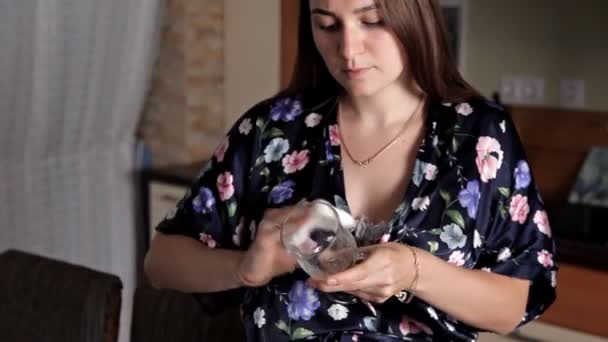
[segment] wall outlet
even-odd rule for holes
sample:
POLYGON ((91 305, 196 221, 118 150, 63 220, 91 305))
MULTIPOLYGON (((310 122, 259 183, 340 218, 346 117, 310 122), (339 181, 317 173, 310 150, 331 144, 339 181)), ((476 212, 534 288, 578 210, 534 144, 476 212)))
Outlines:
POLYGON ((509 104, 516 104, 521 102, 521 82, 520 78, 513 76, 505 76, 501 78, 499 90, 500 99, 502 103, 509 104))
POLYGON ((576 108, 580 108, 585 106, 585 81, 581 79, 560 79, 560 102, 561 106, 565 107, 576 108))
POLYGON ((500 87, 500 98, 503 103, 510 104, 523 104, 540 105, 545 102, 545 81, 542 77, 520 76, 505 76, 501 78, 500 87))
POLYGON ((521 85, 522 87, 522 104, 538 105, 542 105, 545 101, 545 82, 543 78, 537 77, 526 77, 522 79, 521 85))

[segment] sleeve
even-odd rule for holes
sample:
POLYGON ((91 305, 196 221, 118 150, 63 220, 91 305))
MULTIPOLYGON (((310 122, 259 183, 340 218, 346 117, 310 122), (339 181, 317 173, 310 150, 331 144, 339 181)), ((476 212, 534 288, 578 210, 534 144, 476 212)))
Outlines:
POLYGON ((241 218, 247 216, 244 212, 247 206, 244 205, 249 188, 251 160, 255 160, 256 118, 262 113, 264 106, 263 102, 251 109, 241 117, 229 131, 195 181, 185 195, 177 204, 176 208, 169 213, 157 226, 156 230, 165 234, 181 234, 198 240, 210 248, 217 248, 240 249, 244 242, 252 234, 246 233, 244 229, 249 229, 241 218))
POLYGON ((537 188, 521 142, 514 125, 508 116, 501 112, 496 115, 488 115, 483 117, 477 142, 475 164, 477 168, 481 186, 480 208, 478 220, 486 225, 480 230, 484 244, 477 268, 508 276, 530 280, 530 285, 526 313, 519 325, 522 325, 542 314, 555 300, 556 274, 558 268, 555 259, 555 245, 545 209, 537 188))

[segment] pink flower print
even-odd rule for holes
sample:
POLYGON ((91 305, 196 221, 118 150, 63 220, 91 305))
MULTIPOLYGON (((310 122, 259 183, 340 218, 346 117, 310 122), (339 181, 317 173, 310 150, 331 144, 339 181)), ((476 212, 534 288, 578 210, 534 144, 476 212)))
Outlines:
POLYGON ((389 242, 391 235, 387 233, 383 234, 380 240, 380 243, 385 243, 389 242))
POLYGON ((255 221, 251 221, 249 228, 250 234, 250 238, 252 241, 255 240, 257 229, 257 225, 256 227, 255 221))
POLYGON ((482 182, 487 182, 491 179, 496 178, 497 171, 501 168, 504 153, 501 149, 500 143, 495 139, 491 137, 484 136, 479 138, 476 147, 477 152, 476 163, 482 182))
POLYGON ((426 197, 419 197, 415 198, 412 202, 412 208, 417 211, 426 211, 428 207, 430 204, 430 200, 428 196, 424 196, 426 197))
POLYGON ((239 128, 238 127, 240 133, 244 135, 248 135, 253 127, 252 124, 251 120, 250 118, 246 118, 240 123, 239 128))
POLYGON ((462 114, 460 115, 466 116, 470 115, 473 111, 473 109, 470 104, 466 103, 462 103, 458 105, 457 104, 456 109, 457 113, 462 114))
POLYGON ((290 174, 303 169, 309 161, 309 150, 303 150, 299 152, 298 151, 294 151, 290 154, 285 155, 285 156, 282 160, 283 169, 286 174, 290 174))
POLYGON ((222 162, 224 160, 225 154, 229 146, 229 138, 227 137, 219 144, 214 153, 214 155, 218 162, 222 162))
POLYGON ((215 248, 217 245, 216 241, 215 241, 211 235, 203 233, 200 233, 199 238, 200 241, 204 243, 210 248, 215 248))
POLYGON ((448 263, 461 267, 464 265, 465 261, 465 255, 463 252, 459 251, 455 251, 451 253, 449 257, 448 263))
POLYGON ((223 202, 229 199, 233 196, 234 192, 233 179, 234 181, 233 175, 229 172, 224 172, 218 176, 217 181, 217 186, 220 198, 223 202))
POLYGON ((433 335, 432 330, 428 326, 409 317, 410 316, 403 315, 402 320, 399 326, 401 333, 405 336, 412 334, 416 334, 422 332, 426 333, 428 335, 433 335))
POLYGON ((552 234, 552 233, 550 225, 546 211, 542 210, 537 210, 534 215, 533 220, 534 222, 537 226, 540 232, 541 232, 551 238, 552 234))
POLYGON ((505 247, 501 249, 497 257, 497 260, 498 262, 502 262, 510 258, 512 254, 510 249, 511 248, 505 247))
POLYGON ((330 142, 332 146, 336 146, 340 145, 341 142, 339 130, 337 125, 331 125, 329 128, 330 142))
POLYGON ((232 237, 232 240, 235 246, 240 246, 241 244, 243 234, 245 218, 243 216, 236 227, 232 237))
POLYGON ((435 180, 438 174, 438 167, 432 164, 428 163, 425 165, 424 174, 425 172, 425 179, 431 181, 435 180))
POLYGON ((548 251, 543 249, 537 253, 537 259, 540 264, 547 268, 552 267, 554 264, 553 259, 553 255, 549 252, 548 251))
POLYGON ((509 212, 511 216, 511 220, 520 224, 522 224, 525 222, 530 210, 528 203, 527 197, 520 194, 518 194, 512 198, 510 205, 509 212))
POLYGON ((322 116, 316 113, 310 113, 305 119, 305 123, 307 127, 311 128, 317 126, 320 122, 322 118, 322 116))

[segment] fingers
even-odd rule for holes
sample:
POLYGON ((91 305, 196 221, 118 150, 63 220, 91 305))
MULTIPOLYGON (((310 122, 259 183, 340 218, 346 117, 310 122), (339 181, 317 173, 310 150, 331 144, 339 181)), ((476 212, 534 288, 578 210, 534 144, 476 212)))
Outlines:
POLYGON ((270 229, 279 230, 283 221, 286 216, 285 209, 269 209, 265 211, 262 221, 260 223, 260 228, 266 230, 270 229))
MULTIPOLYGON (((390 286, 385 286, 383 287, 378 287, 358 289, 345 291, 340 291, 343 292, 349 293, 365 301, 376 303, 383 303, 387 300, 391 298, 395 294, 393 290, 390 286)), ((324 292, 339 292, 337 291, 328 291, 324 290, 325 286, 322 279, 318 279, 310 278, 306 281, 309 287, 316 288, 324 292)))
POLYGON ((282 226, 285 221, 287 213, 288 213, 286 209, 282 208, 283 209, 270 209, 266 210, 263 217, 258 226, 258 231, 256 235, 256 240, 261 239, 269 239, 280 242, 280 235, 282 226))
POLYGON ((294 206, 288 206, 280 208, 270 208, 265 210, 264 215, 258 226, 258 236, 262 234, 262 238, 273 236, 273 240, 277 238, 280 240, 281 231, 288 220, 292 223, 297 224, 298 217, 303 215, 307 207, 301 204, 307 203, 304 199, 294 206))
POLYGON ((270 208, 265 210, 262 221, 260 223, 260 227, 264 222, 264 228, 267 229, 272 228, 276 230, 279 230, 288 218, 293 212, 294 206, 286 206, 288 207, 276 208, 270 208))
POLYGON ((338 292, 340 291, 352 293, 361 298, 376 303, 382 303, 402 289, 400 287, 401 280, 399 274, 402 272, 396 268, 391 257, 392 253, 372 246, 361 250, 369 255, 364 261, 343 272, 332 275, 324 279, 316 279, 310 281, 311 286, 315 287, 324 292, 338 292))
POLYGON ((374 286, 378 281, 377 275, 381 275, 374 271, 372 264, 366 261, 342 272, 331 275, 325 279, 317 279, 312 282, 316 287, 325 292, 335 292, 342 291, 346 292, 374 286))
POLYGON ((264 219, 267 220, 277 220, 284 216, 286 211, 285 208, 269 208, 271 209, 267 209, 264 213, 264 219))
POLYGON ((385 302, 392 297, 392 294, 387 295, 373 292, 359 291, 351 291, 353 292, 348 292, 351 294, 361 299, 361 300, 376 303, 381 304, 385 302))
POLYGON ((375 279, 379 274, 383 267, 383 261, 378 259, 375 248, 370 246, 357 249, 357 259, 362 261, 344 271, 328 276, 322 285, 328 288, 328 290, 346 291, 368 287, 374 283, 375 279))

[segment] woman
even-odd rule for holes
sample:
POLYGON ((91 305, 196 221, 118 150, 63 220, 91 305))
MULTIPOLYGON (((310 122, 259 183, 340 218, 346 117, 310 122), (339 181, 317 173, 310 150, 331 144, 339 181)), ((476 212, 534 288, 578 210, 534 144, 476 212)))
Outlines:
POLYGON ((486 101, 462 79, 449 57, 444 28, 436 0, 301 0, 298 62, 291 85, 284 92, 253 107, 239 119, 189 192, 161 224, 146 260, 146 271, 154 285, 190 292, 212 292, 244 287, 242 318, 248 341, 277 341, 304 338, 326 341, 361 340, 433 340, 468 341, 477 339, 477 331, 486 330, 504 334, 540 315, 555 299, 554 245, 546 215, 513 123, 499 106, 486 101), (381 240, 367 248, 368 258, 354 267, 323 280, 311 279, 295 265, 294 259, 282 248, 278 229, 290 207, 302 199, 323 198, 350 211, 354 216, 390 223, 381 240), (354 303, 336 303, 327 294, 344 291, 360 298, 354 303))

